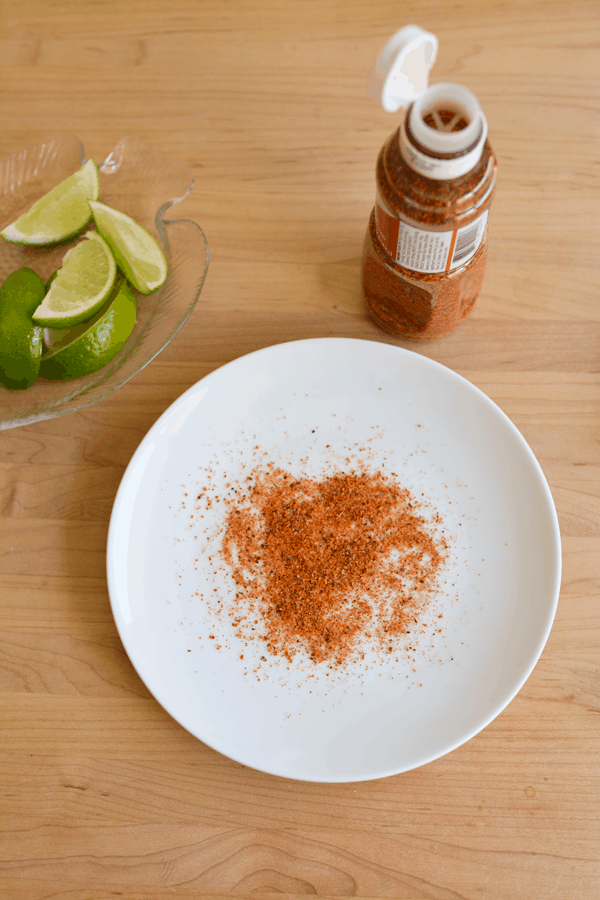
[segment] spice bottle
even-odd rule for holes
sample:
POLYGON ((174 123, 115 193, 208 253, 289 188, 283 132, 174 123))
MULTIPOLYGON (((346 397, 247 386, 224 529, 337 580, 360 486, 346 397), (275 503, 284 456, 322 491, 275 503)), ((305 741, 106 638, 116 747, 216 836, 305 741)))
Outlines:
POLYGON ((402 122, 381 149, 376 166, 377 194, 364 242, 362 268, 363 291, 371 318, 382 328, 396 337, 425 341, 448 333, 458 326, 472 308, 481 289, 487 257, 488 213, 497 182, 497 162, 487 138, 487 124, 476 97, 461 84, 443 83, 427 87, 429 71, 437 54, 438 38, 416 26, 408 26, 395 34, 383 49, 371 73, 369 95, 389 111, 407 109, 402 122))

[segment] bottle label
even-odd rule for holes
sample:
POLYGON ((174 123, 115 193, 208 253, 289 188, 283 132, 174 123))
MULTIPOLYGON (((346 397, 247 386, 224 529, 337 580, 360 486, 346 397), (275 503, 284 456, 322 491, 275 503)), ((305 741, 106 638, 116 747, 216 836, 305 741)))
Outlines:
POLYGON ((484 236, 488 215, 488 210, 467 225, 453 231, 433 231, 409 224, 393 215, 385 206, 381 197, 377 196, 375 209, 377 234, 384 249, 399 265, 416 272, 425 273, 434 273, 449 272, 466 264, 476 253, 484 236))

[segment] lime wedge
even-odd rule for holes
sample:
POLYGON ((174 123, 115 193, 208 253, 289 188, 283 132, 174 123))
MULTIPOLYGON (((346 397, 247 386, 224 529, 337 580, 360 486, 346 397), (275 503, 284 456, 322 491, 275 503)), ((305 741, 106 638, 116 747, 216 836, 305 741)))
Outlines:
POLYGON ((86 234, 84 239, 65 254, 62 267, 57 272, 45 297, 33 314, 33 322, 38 325, 57 328, 66 328, 89 320, 104 303, 114 284, 117 270, 115 261, 108 245, 97 232, 91 231, 86 234))
POLYGON ((142 294, 149 294, 163 284, 167 275, 167 261, 156 239, 130 217, 99 202, 90 202, 95 223, 99 233, 103 236, 109 245, 121 270, 134 287, 142 294))
POLYGON ((44 330, 46 342, 52 344, 51 349, 42 356, 39 372, 40 376, 49 380, 66 380, 83 376, 99 370, 114 358, 128 339, 134 327, 136 319, 136 303, 135 296, 127 283, 122 281, 116 285, 102 309, 86 324, 77 326, 64 333, 44 330))
POLYGON ((27 389, 33 384, 38 374, 42 350, 42 328, 34 325, 30 316, 44 295, 44 283, 40 276, 28 268, 23 268, 9 275, 0 289, 0 383, 9 389, 14 391, 27 389))
POLYGON ((99 176, 97 167, 93 160, 89 160, 80 170, 66 179, 41 198, 26 212, 9 225, 0 233, 8 241, 31 245, 43 245, 61 242, 78 234, 92 218, 88 200, 97 200, 100 190, 99 176))

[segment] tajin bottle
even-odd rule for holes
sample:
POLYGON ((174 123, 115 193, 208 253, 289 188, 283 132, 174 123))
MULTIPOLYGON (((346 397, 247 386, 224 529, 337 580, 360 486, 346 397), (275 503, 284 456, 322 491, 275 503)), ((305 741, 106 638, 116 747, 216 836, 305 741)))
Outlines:
POLYGON ((437 38, 415 26, 408 26, 389 39, 372 71, 369 94, 391 112, 408 106, 401 125, 386 142, 379 155, 376 168, 377 194, 364 242, 362 272, 364 298, 371 317, 381 328, 396 336, 416 340, 428 340, 451 332, 469 314, 481 289, 487 256, 488 213, 497 183, 497 162, 487 138, 487 123, 475 96, 460 84, 444 83, 426 87, 428 74, 437 52, 437 38))

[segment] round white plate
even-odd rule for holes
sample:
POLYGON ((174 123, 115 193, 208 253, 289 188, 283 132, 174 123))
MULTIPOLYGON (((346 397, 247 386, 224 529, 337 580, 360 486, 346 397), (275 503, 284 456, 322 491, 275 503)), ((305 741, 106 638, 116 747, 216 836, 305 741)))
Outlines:
POLYGON ((228 363, 191 387, 161 416, 140 444, 125 473, 114 504, 108 540, 108 584, 115 622, 130 659, 154 697, 180 724, 209 746, 247 766, 285 777, 317 782, 346 782, 379 778, 418 767, 458 747, 490 723, 520 690, 542 652, 555 615, 560 583, 560 536, 552 498, 541 468, 519 431, 488 397, 456 373, 420 355, 383 343, 325 337, 273 346, 228 363), (219 554, 219 528, 223 523, 223 504, 215 503, 209 511, 196 496, 245 479, 257 459, 309 476, 354 465, 367 446, 370 466, 380 467, 438 510, 451 537, 444 584, 427 621, 398 651, 382 659, 372 654, 335 672, 297 656, 292 663, 267 655, 259 640, 249 647, 236 636, 226 612, 236 600, 231 578, 219 554))

